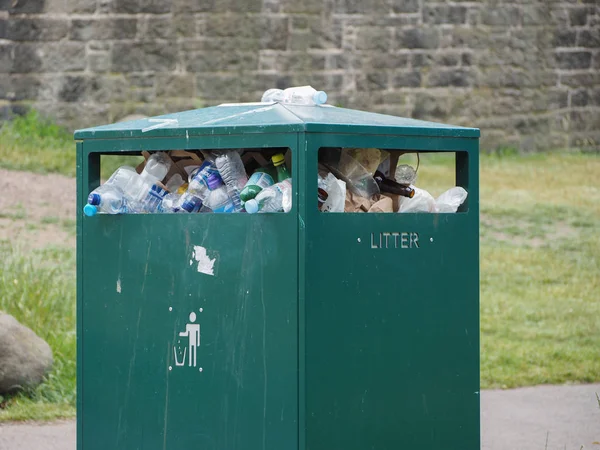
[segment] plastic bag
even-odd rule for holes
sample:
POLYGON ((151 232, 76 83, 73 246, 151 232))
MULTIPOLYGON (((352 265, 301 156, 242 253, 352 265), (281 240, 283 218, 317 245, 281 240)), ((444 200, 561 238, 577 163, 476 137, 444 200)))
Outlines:
POLYGON ((437 212, 437 207, 436 202, 429 192, 411 185, 415 192, 414 196, 411 198, 402 197, 400 201, 399 213, 428 213, 437 212))
POLYGON ((441 194, 436 200, 436 204, 438 212, 443 213, 455 213, 461 204, 466 200, 468 193, 464 188, 456 186, 450 189, 441 194))
POLYGON ((321 208, 321 212, 344 212, 344 208, 346 196, 346 182, 339 180, 332 174, 328 173, 326 177, 319 176, 318 187, 326 192, 327 196, 321 208))

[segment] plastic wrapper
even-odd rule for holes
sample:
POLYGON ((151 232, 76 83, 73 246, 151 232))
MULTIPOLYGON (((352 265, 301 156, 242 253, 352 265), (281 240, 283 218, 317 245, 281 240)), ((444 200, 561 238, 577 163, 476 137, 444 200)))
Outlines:
POLYGON ((319 174, 318 187, 327 193, 327 196, 321 207, 321 212, 344 212, 344 208, 346 196, 346 184, 343 180, 338 180, 333 174, 329 173, 324 178, 319 174))
POLYGON ((327 168, 339 179, 343 180, 346 184, 346 189, 359 196, 368 199, 375 198, 379 199, 380 190, 375 180, 370 172, 366 169, 354 158, 345 151, 341 151, 339 161, 326 163, 327 168))
POLYGON ((415 191, 414 198, 409 198, 403 197, 400 201, 399 213, 428 213, 437 212, 436 202, 429 192, 411 185, 411 186, 415 191))
POLYGON ((464 188, 458 186, 452 188, 448 190, 443 193, 435 200, 438 212, 443 213, 456 213, 461 204, 466 200, 468 193, 464 188))
POLYGON ((346 153, 358 162, 365 170, 373 175, 382 161, 382 153, 379 149, 375 148, 357 148, 355 149, 347 149, 342 153, 346 153))

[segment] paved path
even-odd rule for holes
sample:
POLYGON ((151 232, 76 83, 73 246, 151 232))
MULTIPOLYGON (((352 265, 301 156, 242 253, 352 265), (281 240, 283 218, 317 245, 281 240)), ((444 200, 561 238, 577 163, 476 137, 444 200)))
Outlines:
MULTIPOLYGON (((545 386, 502 391, 482 391, 482 450, 579 450, 600 449, 600 408, 595 394, 600 395, 600 384, 579 386, 545 386)), ((0 425, 0 450, 75 450, 76 435, 74 421, 40 425, 36 424, 8 424, 0 425)))

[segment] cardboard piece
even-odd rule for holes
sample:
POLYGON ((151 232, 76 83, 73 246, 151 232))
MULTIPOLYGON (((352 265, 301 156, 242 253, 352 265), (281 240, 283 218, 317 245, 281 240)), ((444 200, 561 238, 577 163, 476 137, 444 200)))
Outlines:
POLYGON ((372 204, 372 205, 368 211, 370 213, 393 213, 393 202, 391 198, 386 196, 382 195, 380 199, 376 202, 372 204))
POLYGON ((344 212, 367 212, 371 207, 372 202, 365 198, 357 195, 348 190, 347 189, 345 203, 344 212))

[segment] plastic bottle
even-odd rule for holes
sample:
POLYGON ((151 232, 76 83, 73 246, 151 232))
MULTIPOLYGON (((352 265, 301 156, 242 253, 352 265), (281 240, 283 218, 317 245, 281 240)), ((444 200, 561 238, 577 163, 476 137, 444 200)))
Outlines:
POLYGON ((250 215, 258 212, 264 213, 273 212, 288 212, 291 210, 292 202, 292 179, 290 178, 264 189, 253 199, 246 202, 245 206, 246 210, 250 215))
POLYGON ((278 153, 271 158, 277 172, 277 182, 281 182, 291 177, 289 174, 285 165, 285 158, 282 153, 278 153))
POLYGON ((186 192, 199 198, 203 201, 205 201, 210 191, 209 190, 207 182, 209 176, 213 175, 218 178, 221 179, 216 168, 212 163, 205 161, 201 167, 190 175, 190 180, 186 192))
POLYGON ((163 213, 175 213, 179 212, 181 208, 180 205, 182 194, 176 193, 168 193, 162 200, 161 204, 159 205, 158 212, 163 213))
POLYGON ((127 201, 121 189, 116 186, 108 185, 104 185, 100 186, 90 193, 88 197, 88 203, 84 206, 83 211, 85 215, 90 217, 95 215, 99 212, 110 214, 123 214, 129 212, 127 201))
POLYGON ((164 152, 153 153, 149 158, 136 184, 126 191, 126 195, 131 195, 142 212, 150 213, 157 212, 164 197, 167 195, 168 191, 156 184, 164 179, 170 169, 171 161, 164 152))
POLYGON ((243 210, 242 202, 240 198, 240 191, 244 188, 248 181, 243 162, 238 152, 234 150, 230 150, 218 154, 215 158, 215 164, 223 181, 226 186, 227 192, 233 203, 235 212, 239 212, 243 210))
POLYGON ((181 196, 179 203, 180 212, 191 213, 195 213, 199 211, 203 206, 203 202, 200 198, 195 196, 188 193, 186 193, 181 196))
POLYGON ((214 174, 211 174, 208 178, 207 184, 210 192, 206 201, 206 206, 216 213, 228 213, 235 212, 235 206, 228 194, 225 185, 223 184, 223 180, 214 174))
POLYGON ((111 214, 135 213, 140 209, 135 207, 135 201, 133 197, 129 196, 125 193, 126 189, 132 190, 139 176, 133 167, 127 166, 122 166, 117 169, 105 183, 90 193, 88 199, 88 203, 84 208, 84 214, 91 217, 99 212, 111 214))
POLYGON ((265 92, 262 97, 262 102, 279 102, 288 104, 312 106, 325 104, 327 101, 327 94, 323 91, 317 91, 310 86, 301 86, 299 87, 291 87, 284 90, 276 89, 271 89, 265 92))
POLYGON ((261 102, 265 103, 266 102, 282 102, 283 100, 283 92, 285 92, 281 89, 269 89, 263 93, 263 95, 261 99, 261 102))
POLYGON ((249 179, 245 186, 240 193, 240 198, 244 203, 251 199, 255 198, 258 193, 265 188, 272 186, 275 182, 272 172, 269 167, 261 167, 256 170, 249 179))

